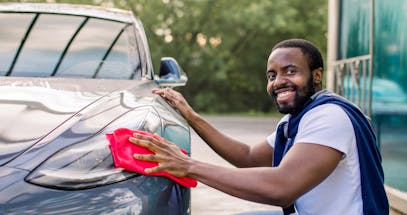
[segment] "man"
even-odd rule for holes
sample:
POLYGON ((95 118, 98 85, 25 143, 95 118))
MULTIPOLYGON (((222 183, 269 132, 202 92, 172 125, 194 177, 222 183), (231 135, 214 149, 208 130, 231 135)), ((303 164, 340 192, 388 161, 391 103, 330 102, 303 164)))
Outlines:
POLYGON ((279 112, 286 114, 277 126, 277 130, 261 143, 251 147, 226 136, 211 125, 192 109, 180 93, 170 89, 157 89, 152 92, 160 95, 182 114, 189 124, 214 151, 238 168, 221 167, 194 160, 180 152, 176 145, 163 139, 159 140, 139 135, 130 138, 131 142, 150 149, 156 155, 134 155, 135 159, 159 162, 158 166, 145 171, 150 173, 164 171, 179 177, 190 177, 231 195, 244 199, 283 207, 285 215, 294 212, 293 203, 298 214, 339 214, 388 214, 389 207, 383 184, 383 174, 380 155, 377 148, 374 134, 367 119, 355 106, 341 97, 322 89, 323 71, 323 61, 319 50, 310 42, 299 39, 292 39, 281 42, 274 47, 268 59, 266 75, 268 80, 267 91, 274 101, 279 112))

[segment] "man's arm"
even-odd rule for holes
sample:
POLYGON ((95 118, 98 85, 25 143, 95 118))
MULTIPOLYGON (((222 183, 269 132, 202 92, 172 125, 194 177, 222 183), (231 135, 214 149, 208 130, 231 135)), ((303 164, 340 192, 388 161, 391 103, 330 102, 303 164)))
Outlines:
POLYGON ((227 136, 222 133, 198 114, 192 109, 184 98, 180 93, 168 88, 164 89, 157 89, 153 90, 153 93, 160 95, 171 105, 180 112, 182 116, 186 119, 188 123, 195 131, 213 150, 230 163, 238 167, 270 166, 272 165, 272 161, 273 149, 264 141, 251 147, 250 146, 233 139, 227 136))
POLYGON ((180 152, 179 148, 174 144, 163 139, 158 140, 140 135, 136 135, 135 139, 130 137, 130 141, 141 146, 149 148, 156 155, 135 155, 135 159, 158 162, 158 166, 145 170, 149 173, 164 171, 179 177, 191 177, 214 188, 234 196, 244 199, 257 202, 285 207, 289 205, 299 197, 323 181, 335 169, 342 157, 342 152, 329 147, 316 144, 300 143, 296 143, 288 152, 284 157, 278 167, 233 168, 222 167, 194 160, 180 152))
POLYGON ((222 133, 217 129, 200 116, 196 115, 190 123, 190 125, 203 140, 217 153, 226 160, 232 164, 238 167, 249 167, 268 166, 272 166, 273 153, 273 149, 265 140, 256 145, 250 146, 233 139, 222 133))

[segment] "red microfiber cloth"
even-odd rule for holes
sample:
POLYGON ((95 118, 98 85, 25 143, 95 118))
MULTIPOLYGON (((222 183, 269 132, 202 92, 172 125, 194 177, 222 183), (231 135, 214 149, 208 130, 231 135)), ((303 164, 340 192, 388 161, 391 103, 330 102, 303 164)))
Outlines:
MULTIPOLYGON (((144 161, 138 160, 133 157, 133 154, 154 154, 151 151, 143 147, 134 144, 129 141, 129 137, 132 137, 134 133, 139 133, 139 134, 156 138, 153 134, 143 131, 136 130, 132 130, 125 128, 119 128, 111 134, 105 134, 110 143, 110 147, 112 154, 115 166, 123 168, 127 170, 135 172, 146 175, 157 176, 164 176, 171 179, 176 182, 183 186, 188 187, 197 187, 197 181, 193 179, 189 178, 182 178, 176 177, 168 173, 164 172, 160 172, 148 174, 143 170, 146 168, 156 167, 159 164, 155 162, 144 161)), ((187 152, 180 148, 180 149, 185 155, 187 152)))

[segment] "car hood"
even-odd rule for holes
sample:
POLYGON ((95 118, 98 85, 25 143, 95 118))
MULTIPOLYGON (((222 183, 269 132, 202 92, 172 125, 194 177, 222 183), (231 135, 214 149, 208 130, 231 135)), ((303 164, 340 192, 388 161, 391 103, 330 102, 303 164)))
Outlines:
POLYGON ((0 82, 0 165, 9 162, 14 158, 32 148, 47 144, 63 134, 69 138, 84 138, 92 136, 125 113, 140 107, 152 106, 156 109, 163 109, 170 110, 162 99, 150 92, 152 88, 157 87, 153 81, 124 80, 83 79, 61 78, 23 78, 1 77, 0 82))

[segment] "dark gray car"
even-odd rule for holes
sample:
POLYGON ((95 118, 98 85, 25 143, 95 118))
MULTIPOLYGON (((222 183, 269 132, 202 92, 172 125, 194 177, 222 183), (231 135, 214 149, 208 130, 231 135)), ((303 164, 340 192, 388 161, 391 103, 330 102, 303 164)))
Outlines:
POLYGON ((190 214, 190 190, 164 177, 143 176, 114 167, 109 145, 105 135, 119 128, 137 129, 157 133, 190 152, 190 132, 186 121, 161 98, 151 93, 152 88, 184 85, 187 79, 173 58, 162 58, 160 73, 155 77, 144 32, 140 21, 130 11, 64 4, 10 4, 0 4, 0 188, 0 214, 190 214))

